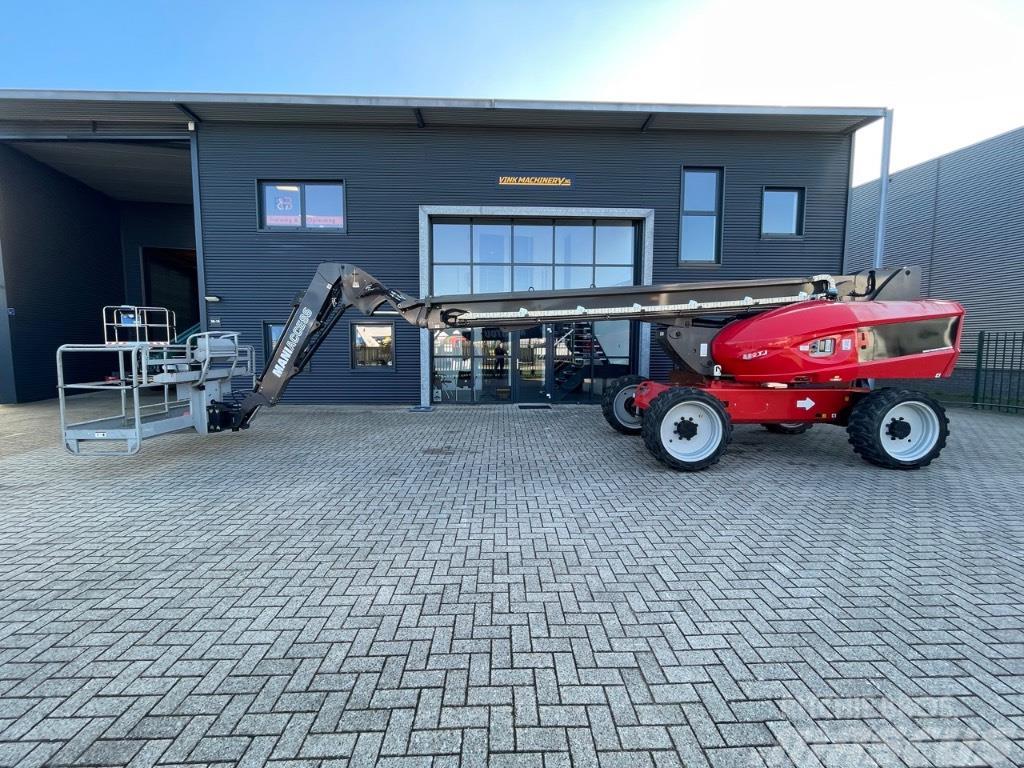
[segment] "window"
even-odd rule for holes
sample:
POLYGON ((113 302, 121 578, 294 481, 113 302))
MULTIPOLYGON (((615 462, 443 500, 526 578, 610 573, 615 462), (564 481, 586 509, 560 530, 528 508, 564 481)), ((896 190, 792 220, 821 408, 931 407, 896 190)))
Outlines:
POLYGON ((322 182, 260 182, 260 228, 266 230, 327 230, 337 232, 345 230, 345 202, 343 182, 337 181, 322 182))
POLYGON ((263 326, 264 334, 264 363, 269 362, 270 357, 285 329, 285 324, 265 322, 263 326))
POLYGON ((353 323, 352 328, 352 340, 351 361, 353 369, 366 370, 394 370, 394 323, 353 323))
POLYGON ((684 168, 682 174, 680 236, 680 262, 717 263, 720 259, 721 248, 720 244, 722 193, 722 168, 684 168))
MULTIPOLYGON (((286 327, 286 323, 263 322, 264 360, 264 365, 268 364, 271 356, 286 327)), ((313 371, 313 362, 308 362, 303 370, 307 373, 313 371)))
POLYGON ((452 219, 432 220, 432 295, 443 295, 633 285, 639 227, 629 220, 574 219, 558 220, 534 218, 512 219, 452 219))
POLYGON ((763 192, 761 232, 763 236, 802 236, 803 232, 804 202, 804 188, 765 187, 763 192))

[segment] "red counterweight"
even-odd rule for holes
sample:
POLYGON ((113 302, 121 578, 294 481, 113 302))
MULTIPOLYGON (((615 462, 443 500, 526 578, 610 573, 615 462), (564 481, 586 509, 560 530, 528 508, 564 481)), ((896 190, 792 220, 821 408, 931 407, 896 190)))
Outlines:
POLYGON ((938 300, 912 301, 827 302, 812 301, 779 308, 730 323, 717 334, 711 345, 712 357, 723 373, 738 383, 816 384, 850 382, 859 379, 937 378, 950 375, 959 353, 963 308, 958 302, 938 300))

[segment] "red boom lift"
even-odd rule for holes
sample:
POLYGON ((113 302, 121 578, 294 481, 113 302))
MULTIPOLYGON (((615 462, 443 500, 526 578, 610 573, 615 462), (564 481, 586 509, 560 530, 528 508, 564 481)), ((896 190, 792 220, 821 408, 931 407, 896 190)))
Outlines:
POLYGON ((941 405, 924 393, 898 388, 872 389, 871 379, 930 379, 950 376, 958 357, 964 310, 957 302, 918 299, 918 273, 912 268, 876 270, 845 276, 711 282, 417 298, 389 288, 356 266, 322 263, 310 287, 296 303, 288 323, 252 393, 240 402, 215 402, 208 407, 209 431, 246 429, 259 409, 277 403, 290 379, 302 370, 339 318, 351 307, 371 316, 385 302, 411 323, 430 330, 479 327, 524 328, 542 323, 628 319, 655 324, 658 340, 677 365, 668 382, 655 382, 638 375, 619 378, 605 390, 602 406, 606 419, 618 432, 641 435, 649 452, 674 470, 701 470, 717 462, 727 446, 734 424, 762 424, 772 432, 799 433, 818 423, 845 426, 855 451, 869 462, 886 468, 913 469, 927 465, 943 450, 948 434, 948 420, 941 405))

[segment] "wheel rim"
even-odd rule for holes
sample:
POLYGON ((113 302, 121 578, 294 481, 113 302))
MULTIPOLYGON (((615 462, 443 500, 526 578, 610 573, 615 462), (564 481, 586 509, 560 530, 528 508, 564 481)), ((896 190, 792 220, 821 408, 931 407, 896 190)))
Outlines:
POLYGON ((634 400, 637 389, 637 385, 631 385, 623 388, 616 394, 613 403, 613 413, 621 425, 628 427, 639 427, 641 424, 641 419, 634 405, 634 400))
POLYGON ((889 456, 900 461, 909 462, 920 460, 932 450, 938 441, 941 429, 938 414, 927 404, 917 401, 906 401, 896 405, 885 414, 879 429, 879 436, 882 447, 889 456))
POLYGON ((719 446, 723 438, 724 430, 722 421, 713 407, 698 401, 688 401, 676 405, 667 412, 660 425, 660 434, 662 446, 673 457, 681 461, 694 462, 702 460, 712 455, 719 446))
POLYGON ((778 425, 782 427, 791 429, 795 429, 799 428, 804 425, 804 422, 783 422, 778 425))

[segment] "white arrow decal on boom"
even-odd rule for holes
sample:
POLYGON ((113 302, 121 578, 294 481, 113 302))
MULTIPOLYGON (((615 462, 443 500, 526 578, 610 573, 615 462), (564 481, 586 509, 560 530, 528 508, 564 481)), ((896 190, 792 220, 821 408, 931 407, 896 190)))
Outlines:
POLYGON ((815 401, 814 401, 808 397, 802 400, 797 400, 796 405, 797 407, 808 411, 815 405, 815 401))

